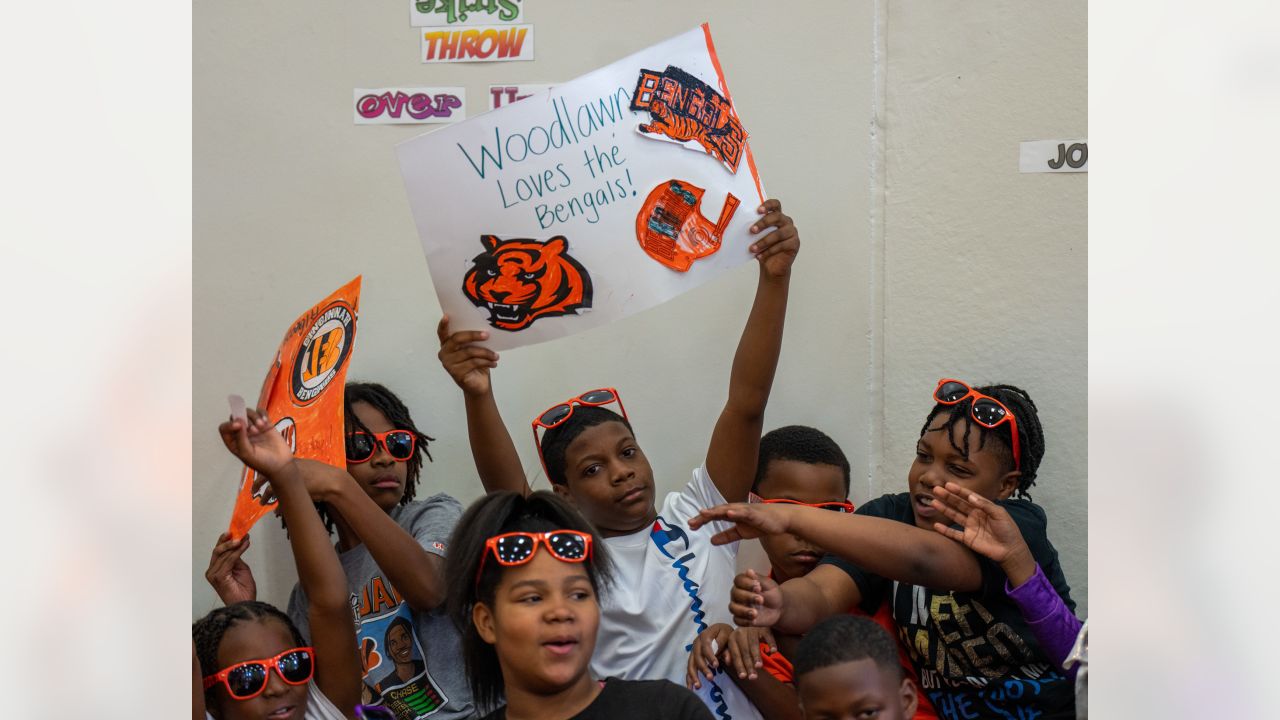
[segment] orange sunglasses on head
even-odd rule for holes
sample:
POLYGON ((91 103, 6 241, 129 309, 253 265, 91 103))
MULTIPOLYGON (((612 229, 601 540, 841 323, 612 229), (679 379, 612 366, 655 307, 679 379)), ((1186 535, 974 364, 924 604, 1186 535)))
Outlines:
POLYGON ((489 538, 485 544, 485 550, 477 570, 475 582, 477 586, 487 558, 492 553, 498 563, 503 566, 516 566, 525 564, 531 561, 540 545, 544 545, 553 557, 564 562, 578 563, 585 562, 592 555, 592 538, 590 534, 574 530, 555 530, 539 533, 518 531, 506 533, 489 538))
POLYGON ((592 406, 601 406, 616 402, 624 419, 629 419, 619 395, 615 388, 599 388, 568 399, 549 408, 533 420, 532 427, 535 444, 544 473, 549 478, 546 462, 542 452, 538 429, 550 430, 566 422, 572 416, 575 405, 592 406))
POLYGON ((855 508, 853 504, 847 500, 843 501, 833 501, 817 503, 807 503, 795 500, 782 498, 770 499, 765 499, 750 491, 748 498, 748 503, 779 504, 791 504, 845 513, 853 513, 855 508))
POLYGON ((251 660, 237 663, 216 673, 202 678, 205 691, 219 683, 224 684, 231 697, 237 700, 248 700, 262 693, 268 684, 270 673, 273 667, 283 681, 291 685, 302 685, 310 681, 314 673, 314 649, 310 647, 298 647, 283 651, 275 657, 251 660))
POLYGON ((973 390, 969 385, 959 380, 943 378, 939 381, 933 395, 936 402, 943 405, 956 405, 971 397, 974 398, 970 410, 970 417, 980 425, 991 430, 1006 422, 1010 423, 1012 455, 1015 461, 1015 469, 1020 470, 1020 443, 1016 418, 1012 412, 999 400, 973 390))

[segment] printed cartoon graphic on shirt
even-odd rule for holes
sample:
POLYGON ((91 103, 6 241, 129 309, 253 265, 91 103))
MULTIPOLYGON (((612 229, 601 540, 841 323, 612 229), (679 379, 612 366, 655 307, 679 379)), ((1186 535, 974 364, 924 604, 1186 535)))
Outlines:
MULTIPOLYGON (((666 521, 662 516, 658 516, 653 525, 650 536, 658 550, 669 559, 673 560, 670 566, 676 572, 682 588, 691 600, 689 607, 692 622, 696 628, 690 637, 691 642, 685 646, 686 653, 692 649, 692 640, 708 627, 699 594, 700 585, 689 577, 688 563, 696 558, 696 553, 689 551, 689 540, 685 529, 666 521)), ((732 716, 728 712, 728 707, 723 697, 723 692, 718 684, 713 680, 704 685, 704 691, 709 693, 712 708, 720 720, 730 720, 732 716)))
POLYGON ((1064 710, 1070 707, 1070 684, 1063 671, 1043 662, 1037 662, 1037 654, 1017 631, 990 611, 976 595, 965 593, 943 593, 895 582, 893 586, 894 617, 898 622, 901 641, 918 669, 922 688, 942 720, 964 720, 989 717, 1027 719, 1047 716, 1047 710, 1056 710, 1054 696, 1061 696, 1064 710))
POLYGON ((425 653, 414 630, 410 608, 389 583, 377 574, 357 595, 353 593, 350 598, 357 625, 357 640, 364 669, 362 703, 386 706, 400 720, 416 720, 429 717, 442 708, 448 700, 428 670, 425 653))

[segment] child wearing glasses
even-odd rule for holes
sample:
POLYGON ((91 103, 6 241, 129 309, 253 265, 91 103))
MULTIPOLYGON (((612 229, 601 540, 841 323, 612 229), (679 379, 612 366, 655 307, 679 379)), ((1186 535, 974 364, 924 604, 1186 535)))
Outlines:
MULTIPOLYGON (((733 362, 727 402, 713 430, 705 461, 684 489, 656 502, 653 470, 640 447, 617 391, 610 387, 588 392, 552 407, 533 421, 536 445, 554 492, 571 502, 602 535, 616 567, 617 589, 602 600, 600 632, 592 667, 597 677, 684 681, 690 648, 698 634, 713 624, 728 621, 728 593, 735 570, 737 545, 711 546, 709 532, 692 532, 687 522, 701 510, 729 501, 746 501, 754 475, 764 412, 779 356, 791 270, 800 243, 796 227, 772 198, 758 208, 761 217, 751 231, 764 234, 750 247, 759 262, 759 278, 754 302, 733 362)), ((478 345, 488 333, 467 331, 450 334, 446 317, 439 326, 441 362, 464 392, 473 457, 486 490, 529 491, 518 456, 498 412, 489 377, 498 355, 478 345)), ((699 694, 720 720, 759 718, 758 712, 732 681, 720 674, 700 685, 699 694)))
POLYGON ((360 697, 360 668, 347 594, 346 579, 286 442, 264 417, 250 409, 247 422, 232 419, 218 427, 225 444, 237 457, 270 479, 282 514, 289 525, 289 536, 301 584, 310 594, 309 619, 314 630, 310 646, 287 615, 269 604, 247 599, 215 610, 193 624, 193 648, 202 676, 202 691, 193 695, 195 717, 211 716, 217 720, 337 720, 350 717, 360 697))
POLYGON ((831 552, 810 574, 780 584, 747 572, 735 578, 731 609, 737 624, 767 627, 786 634, 802 634, 819 621, 855 605, 870 613, 886 598, 924 690, 940 718, 1074 717, 1074 698, 1070 681, 1039 640, 1008 591, 1028 578, 1007 575, 1002 565, 937 532, 934 524, 948 518, 934 503, 948 482, 1004 507, 1016 525, 1030 555, 1066 608, 1075 609, 1054 548, 1047 538, 1045 512, 1023 496, 1034 483, 1044 451, 1044 437, 1035 404, 1024 390, 1006 385, 971 388, 963 382, 948 379, 938 382, 908 476, 908 492, 884 496, 865 504, 853 515, 840 516, 809 508, 780 504, 725 505, 704 511, 690 525, 729 521, 735 527, 717 534, 714 543, 729 543, 763 534, 793 533, 831 552))
MULTIPOLYGON (((316 462, 298 460, 308 491, 329 531, 337 530, 339 558, 348 583, 349 612, 355 615, 363 678, 362 703, 386 706, 400 720, 467 718, 475 713, 467 683, 455 658, 460 656, 460 638, 441 608, 445 592, 443 574, 447 539, 462 512, 461 503, 444 493, 416 501, 415 494, 429 437, 418 430, 405 404, 381 384, 351 382, 345 388, 346 471, 316 462)), ((214 551, 207 577, 225 601, 252 596, 252 578, 240 557, 249 541, 231 542, 224 536, 214 551)), ((290 597, 288 612, 305 637, 310 635, 308 594, 299 584, 290 597)))
MULTIPOLYGON (((719 623, 700 634, 690 655, 686 684, 697 688, 704 678, 709 679, 721 664, 765 717, 775 720, 799 720, 801 715, 792 662, 798 638, 779 634, 777 639, 768 627, 740 627, 719 623)), ((849 500, 850 464, 840 447, 831 437, 812 427, 793 425, 774 429, 761 438, 756 473, 750 501, 768 504, 792 504, 851 514, 855 509, 849 500)), ((771 564, 769 578, 779 583, 809 574, 823 557, 824 550, 792 533, 762 536, 759 540, 771 564)), ((891 631, 894 626, 886 605, 879 607, 874 620, 891 631)), ((915 719, 937 718, 923 695, 915 719)), ((901 663, 911 664, 903 652, 901 663)))
POLYGON ((594 529, 565 502, 546 490, 525 495, 502 490, 479 499, 466 511, 453 537, 447 565, 449 614, 462 632, 465 664, 475 698, 482 707, 497 707, 484 720, 536 717, 549 719, 602 720, 669 718, 676 720, 711 720, 709 712, 690 691, 666 681, 634 681, 594 677, 589 669, 601 616, 600 598, 613 574, 609 556, 594 529))

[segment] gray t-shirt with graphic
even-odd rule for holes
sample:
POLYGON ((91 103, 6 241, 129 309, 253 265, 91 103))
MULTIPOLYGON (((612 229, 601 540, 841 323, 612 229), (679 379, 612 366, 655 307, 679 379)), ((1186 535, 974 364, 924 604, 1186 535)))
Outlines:
MULTIPOLYGON (((338 555, 347 578, 364 675, 363 704, 381 704, 394 712, 399 720, 450 720, 474 716, 476 712, 465 674, 459 634, 441 606, 429 612, 414 612, 385 577, 363 544, 338 555)), ((463 511, 460 502, 445 493, 394 508, 389 515, 428 552, 445 557, 447 541, 463 511)), ((287 613, 308 640, 307 599, 300 586, 294 586, 287 613)))

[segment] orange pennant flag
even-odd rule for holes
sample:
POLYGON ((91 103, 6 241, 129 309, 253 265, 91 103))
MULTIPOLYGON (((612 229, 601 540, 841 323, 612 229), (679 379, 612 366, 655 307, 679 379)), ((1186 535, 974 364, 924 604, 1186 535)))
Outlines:
MULTIPOLYGON (((348 363, 354 344, 361 276, 357 276, 297 319, 288 330, 264 381, 257 407, 264 408, 298 457, 312 459, 345 469, 344 418, 344 386, 348 363)), ((258 519, 275 508, 276 503, 264 504, 265 483, 254 493, 257 472, 245 466, 228 532, 234 540, 243 537, 258 519)))

